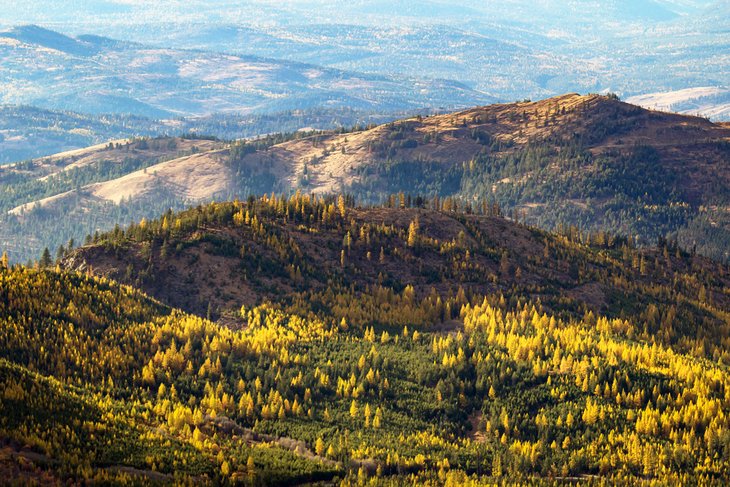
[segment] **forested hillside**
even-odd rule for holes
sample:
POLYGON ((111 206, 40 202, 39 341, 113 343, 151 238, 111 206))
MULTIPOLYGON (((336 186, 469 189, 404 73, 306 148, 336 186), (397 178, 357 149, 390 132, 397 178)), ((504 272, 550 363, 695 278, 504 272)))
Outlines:
POLYGON ((660 237, 677 238, 685 248, 696 248, 704 254, 727 261, 730 239, 728 213, 730 201, 730 128, 699 118, 649 111, 606 96, 572 94, 540 101, 482 107, 457 113, 404 120, 357 133, 315 137, 302 141, 292 141, 240 158, 243 168, 269 167, 280 183, 274 190, 285 191, 298 186, 305 191, 328 193, 346 190, 366 201, 381 202, 387 194, 401 192, 431 196, 458 196, 471 200, 494 199, 510 214, 547 229, 555 229, 561 224, 574 224, 586 230, 602 230, 638 238, 640 242, 652 244, 660 237))
MULTIPOLYGON (((679 250, 671 244, 655 250, 638 250, 611 235, 548 234, 501 219, 493 205, 484 215, 447 200, 440 210, 415 209, 393 197, 393 208, 357 209, 348 200, 298 196, 213 204, 98 236, 55 266, 48 258, 36 269, 1 264, 0 277, 1 346, 3 469, 25 479, 159 480, 163 482, 288 484, 321 479, 349 485, 361 482, 478 485, 501 481, 541 483, 585 481, 725 484, 730 477, 728 338, 730 281, 727 268, 679 250), (94 273, 113 274, 113 259, 122 264, 127 279, 172 300, 155 286, 154 274, 181 264, 204 276, 195 285, 221 294, 204 313, 189 314, 94 273), (227 296, 225 290, 247 285, 242 294, 227 296), (63 270, 83 263, 84 271, 63 270)), ((179 276, 167 275, 171 287, 179 276)))
MULTIPOLYGON (((687 352, 698 351, 716 361, 723 355, 715 340, 729 332, 726 314, 708 312, 707 304, 721 310, 730 308, 730 277, 725 266, 685 253, 671 241, 656 249, 636 249, 629 241, 602 232, 582 234, 573 226, 557 236, 503 219, 497 204, 487 202, 472 208, 452 199, 428 201, 394 195, 386 207, 358 208, 350 198, 295 195, 291 198, 268 197, 207 205, 179 213, 167 212, 163 217, 88 238, 88 245, 65 253, 60 263, 67 269, 93 272, 140 288, 166 303, 209 318, 242 324, 234 315, 242 304, 251 306, 265 299, 313 308, 345 305, 331 295, 333 288, 354 302, 365 296, 372 307, 382 298, 382 288, 394 296, 406 292, 432 324, 439 320, 450 321, 469 297, 502 294, 513 300, 537 302, 566 319, 599 313, 618 318, 639 317, 631 336, 664 341, 687 352), (442 297, 437 310, 429 310, 429 303, 442 297)), ((394 312, 381 320, 408 324, 394 312)), ((358 317, 354 309, 346 318, 358 317)))
POLYGON ((0 19, 0 486, 487 487, 730 486, 730 89, 727 84, 730 8, 729 0, 504 0, 235 1, 29 0, 4 9, 0 19))
MULTIPOLYGON (((170 208, 177 210, 203 202, 248 198, 250 194, 302 192, 320 194, 351 193, 362 202, 380 204, 391 194, 401 192, 428 197, 458 197, 474 203, 485 199, 497 202, 508 216, 552 231, 566 225, 631 237, 639 245, 653 245, 660 239, 676 240, 682 248, 728 262, 730 243, 730 193, 730 128, 699 118, 650 111, 618 101, 614 97, 567 95, 546 100, 482 107, 452 114, 413 118, 374 127, 332 132, 281 135, 217 146, 182 156, 173 148, 161 158, 141 159, 135 168, 103 161, 84 179, 76 180, 72 192, 63 184, 23 193, 28 185, 40 185, 31 174, 5 169, 3 199, 19 206, 6 216, 1 237, 15 262, 39 255, 46 245, 53 252, 72 237, 77 243, 86 233, 113 229, 114 225, 152 218, 170 208)), ((165 145, 167 139, 154 139, 148 143, 165 145)))

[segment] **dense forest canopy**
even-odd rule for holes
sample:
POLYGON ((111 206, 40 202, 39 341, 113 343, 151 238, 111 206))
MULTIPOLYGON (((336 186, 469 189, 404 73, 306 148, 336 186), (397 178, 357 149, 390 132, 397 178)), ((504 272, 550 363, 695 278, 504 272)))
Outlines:
POLYGON ((725 484, 730 476, 728 312, 728 268, 682 251, 671 241, 654 250, 636 248, 628 241, 602 233, 584 234, 569 228, 552 235, 501 218, 498 205, 464 206, 456 200, 418 202, 396 194, 385 208, 358 209, 351 198, 295 195, 210 204, 98 235, 54 264, 51 257, 32 268, 2 262, 0 270, 0 383, 0 434, 6 438, 2 469, 30 479, 280 484, 333 479, 337 483, 485 485, 503 481, 553 484, 572 482, 725 484), (235 255, 243 267, 228 268, 254 282, 251 296, 216 301, 225 305, 186 313, 105 276, 112 258, 124 263, 121 278, 145 287, 162 266, 173 267, 193 254, 216 270, 218 282, 232 279, 213 257, 235 255), (586 290, 604 284, 617 288, 609 307, 603 309, 586 290), (520 252, 510 256, 505 238, 520 252))

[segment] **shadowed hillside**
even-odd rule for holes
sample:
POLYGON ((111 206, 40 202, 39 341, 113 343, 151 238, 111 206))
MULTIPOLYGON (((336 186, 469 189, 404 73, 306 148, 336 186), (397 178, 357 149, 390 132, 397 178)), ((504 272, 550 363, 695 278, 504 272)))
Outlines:
MULTIPOLYGON (((310 311, 333 305, 327 290, 335 289, 356 299, 360 295, 376 296, 380 287, 398 295, 408 288, 415 299, 430 301, 441 295, 444 304, 428 313, 430 323, 448 322, 452 314, 470 296, 503 294, 511 299, 537 302, 564 317, 582 317, 589 312, 624 318, 636 314, 647 320, 634 332, 691 350, 698 345, 715 359, 720 349, 704 337, 719 334, 728 327, 723 313, 707 313, 704 303, 726 309, 730 306, 728 268, 700 257, 688 255, 669 242, 661 248, 638 250, 625 240, 604 233, 582 234, 573 227, 556 236, 500 218, 497 206, 466 213, 448 199, 439 211, 423 208, 401 208, 397 198, 391 208, 352 208, 344 200, 297 197, 289 199, 267 198, 204 206, 99 236, 91 243, 68 253, 61 262, 64 267, 101 275, 137 286, 170 305, 238 327, 241 319, 233 319, 241 305, 253 306, 267 300, 305 306, 310 311)), ((419 203, 430 208, 435 202, 402 201, 404 207, 419 203)))

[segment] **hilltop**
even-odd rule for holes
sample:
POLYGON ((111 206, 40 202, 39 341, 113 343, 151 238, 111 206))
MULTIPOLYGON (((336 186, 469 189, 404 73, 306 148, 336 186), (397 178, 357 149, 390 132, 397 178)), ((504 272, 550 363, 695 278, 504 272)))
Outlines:
MULTIPOLYGON (((716 346, 704 338, 726 328, 723 314, 708 314, 703 308, 688 304, 700 299, 721 309, 730 308, 728 269, 707 259, 687 254, 668 241, 659 249, 636 249, 629 241, 604 233, 582 234, 575 228, 564 228, 564 235, 555 235, 509 221, 494 207, 472 208, 468 213, 454 201, 428 202, 395 199, 390 207, 361 208, 348 206, 343 200, 296 196, 290 199, 266 198, 207 205, 136 224, 126 229, 95 236, 88 244, 67 252, 60 262, 63 268, 99 275, 140 288, 166 304, 237 327, 242 323, 235 318, 241 305, 254 306, 268 301, 306 307, 331 306, 331 290, 359 299, 378 294, 378 288, 385 287, 398 294, 409 288, 415 300, 442 298, 444 307, 452 299, 461 304, 471 296, 498 295, 540 303, 545 309, 564 317, 582 317, 588 313, 624 318, 635 313, 644 317, 648 306, 671 309, 684 332, 670 332, 659 339, 678 347, 687 347, 689 335, 714 357, 716 346)), ((644 333, 659 325, 647 323, 644 333)), ((442 309, 439 316, 450 314, 442 309)))
POLYGON ((125 201, 116 212, 128 219, 116 223, 154 216, 169 207, 175 209, 215 199, 246 198, 249 194, 306 192, 316 194, 351 193, 361 201, 380 203, 393 193, 460 198, 474 203, 484 200, 498 202, 508 215, 546 229, 573 224, 592 231, 602 230, 637 238, 641 244, 652 244, 660 238, 676 239, 684 247, 726 261, 730 233, 730 127, 695 117, 647 110, 606 96, 572 94, 535 102, 492 105, 449 114, 414 118, 347 132, 329 132, 274 138, 256 142, 242 141, 157 164, 149 163, 148 169, 83 186, 76 192, 38 201, 47 211, 45 215, 27 215, 28 226, 40 225, 72 207, 78 219, 110 211, 93 209, 125 201))

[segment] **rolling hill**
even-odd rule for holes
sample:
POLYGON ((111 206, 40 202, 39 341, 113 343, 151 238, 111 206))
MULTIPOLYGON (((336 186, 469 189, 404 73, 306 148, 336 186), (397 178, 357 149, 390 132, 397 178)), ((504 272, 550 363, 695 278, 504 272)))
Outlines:
POLYGON ((107 115, 101 116, 93 116, 70 112, 53 111, 27 106, 1 105, 0 110, 0 165, 41 157, 69 150, 82 148, 116 139, 146 136, 157 136, 175 132, 174 123, 164 124, 140 117, 107 115))
POLYGON ((35 245, 36 256, 46 244, 54 248, 73 237, 78 242, 84 235, 164 212, 168 208, 179 209, 205 201, 244 198, 251 194, 302 192, 320 194, 348 192, 364 203, 382 202, 393 193, 461 198, 475 205, 482 201, 498 202, 507 215, 550 230, 563 224, 633 236, 641 244, 652 244, 659 238, 677 239, 684 248, 727 261, 730 238, 730 127, 694 117, 648 110, 604 96, 572 94, 540 101, 486 106, 448 114, 411 118, 362 130, 302 134, 221 145, 177 158, 172 150, 164 161, 148 160, 117 175, 96 176, 86 184, 34 190, 21 199, 13 188, 18 171, 6 168, 8 224, 2 238, 8 247, 20 235, 35 245), (33 229, 46 228, 62 213, 67 217, 66 227, 54 233, 59 238, 45 243, 36 239, 33 229))
MULTIPOLYGON (((369 110, 356 110, 345 107, 337 108, 317 108, 261 114, 215 114, 204 117, 178 118, 171 120, 158 120, 137 116, 101 114, 93 115, 67 111, 47 110, 29 106, 1 105, 0 110, 0 165, 51 156, 57 153, 86 147, 122 138, 176 136, 187 134, 198 134, 228 140, 256 137, 269 133, 294 132, 303 128, 330 130, 358 125, 365 126, 377 123, 382 123, 413 115, 414 111, 381 113, 369 110)), ((423 109, 424 114, 436 113, 431 109, 423 109)))
POLYGON ((729 350, 727 322, 730 269, 670 246, 639 251, 627 241, 603 234, 580 235, 574 228, 556 236, 503 219, 495 206, 467 213, 448 199, 440 210, 409 206, 436 204, 413 199, 378 208, 356 208, 347 199, 298 196, 209 204, 96 236, 95 241, 68 253, 55 269, 49 261, 34 269, 0 263, 0 471, 22 482, 294 485, 309 482, 436 485, 567 484, 586 478, 613 483, 669 482, 710 485, 727 483, 729 350), (217 323, 166 305, 174 301, 192 309, 205 300, 225 307, 219 318, 217 305, 205 310, 217 323), (151 291, 164 303, 107 277, 118 275, 151 291))
MULTIPOLYGON (((252 306, 264 300, 288 302, 327 300, 326 290, 333 287, 360 293, 384 285, 400 291, 410 286, 417 297, 435 293, 441 296, 503 294, 541 303, 547 311, 580 317, 589 312, 618 317, 637 312, 650 302, 661 308, 671 307, 673 299, 649 290, 650 286, 673 288, 678 275, 695 275, 694 283, 674 289, 692 299, 700 295, 701 286, 706 300, 721 309, 730 307, 725 267, 705 258, 689 255, 667 241, 660 248, 637 250, 629 240, 602 232, 585 235, 573 227, 555 235, 506 220, 495 205, 473 208, 468 214, 453 201, 397 200, 385 207, 349 207, 346 199, 295 196, 289 198, 249 198, 246 202, 214 203, 137 224, 99 236, 79 248, 68 250, 60 260, 61 267, 80 272, 88 272, 136 287, 167 304, 201 316, 223 320, 236 314, 241 305, 252 306)), ((683 329, 682 335, 702 336, 725 327, 722 313, 711 318, 699 309, 681 305, 676 325, 683 329)), ((675 335, 663 337, 673 346, 682 348, 675 335)), ((708 343, 702 346, 709 354, 715 345, 708 343)))

